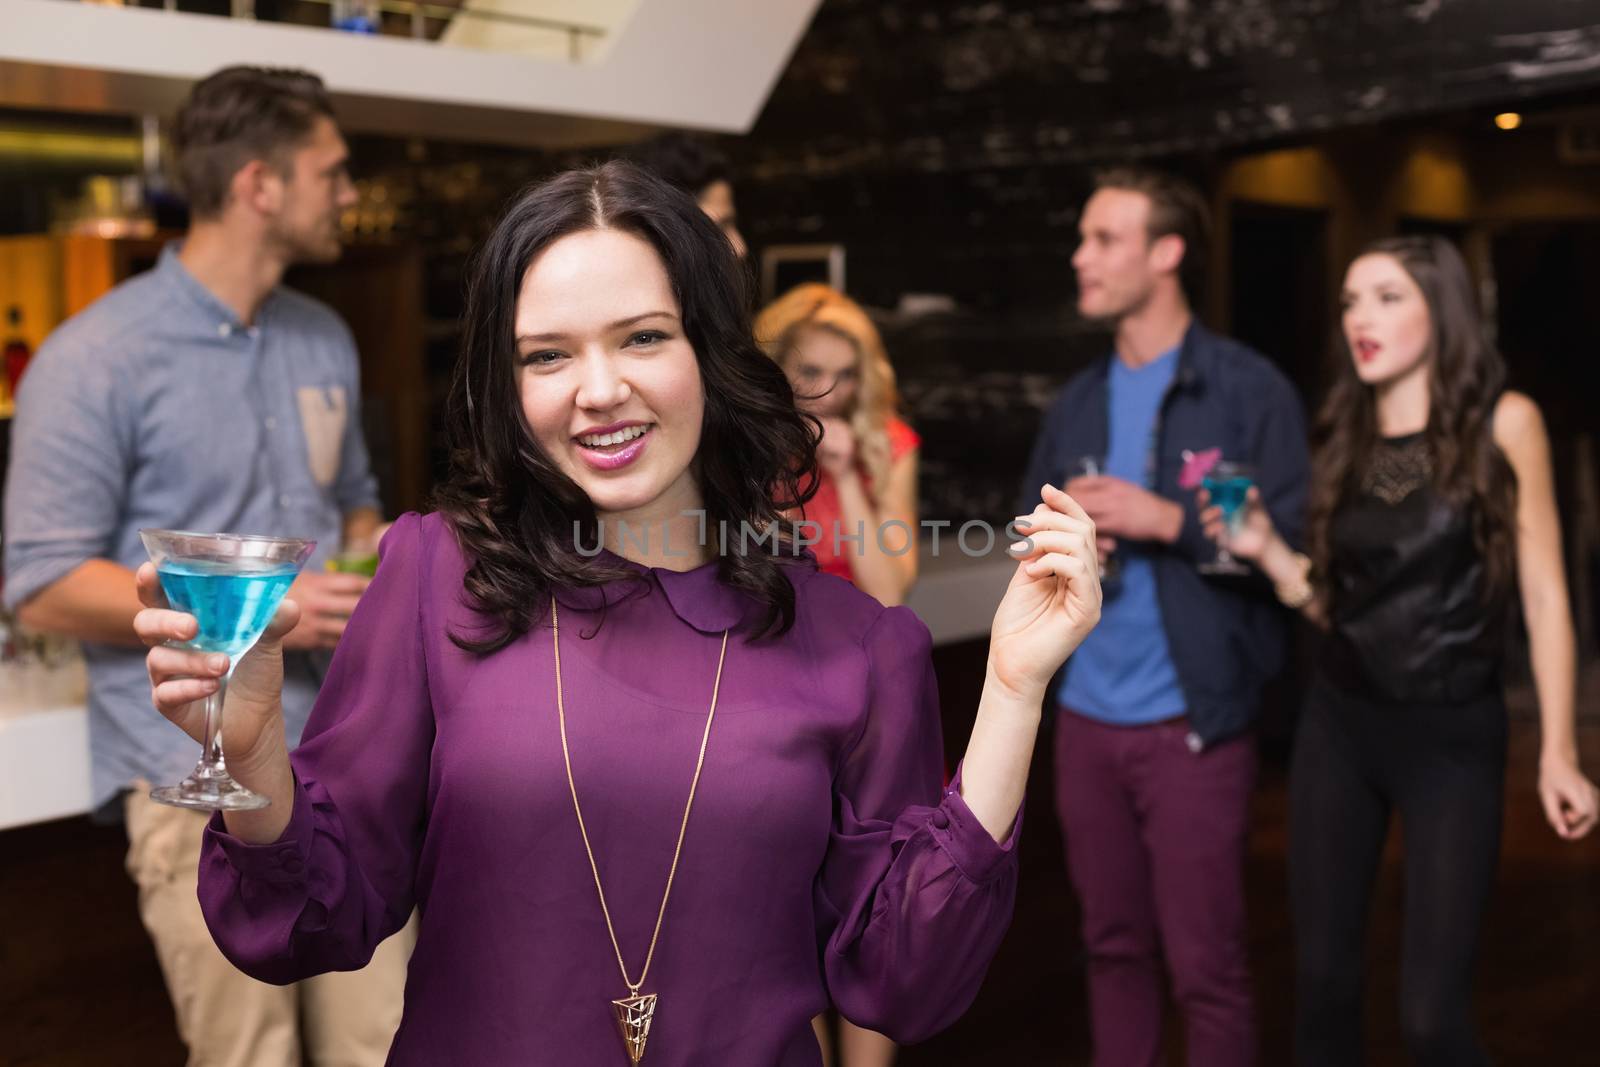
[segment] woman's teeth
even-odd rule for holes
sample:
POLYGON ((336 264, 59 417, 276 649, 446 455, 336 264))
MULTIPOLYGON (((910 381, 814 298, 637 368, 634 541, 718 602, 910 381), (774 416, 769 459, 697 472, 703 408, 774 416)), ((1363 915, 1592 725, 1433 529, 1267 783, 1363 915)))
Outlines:
POLYGON ((613 433, 597 435, 584 435, 576 438, 584 447, 595 448, 607 447, 625 443, 642 436, 650 429, 650 425, 636 425, 613 433))

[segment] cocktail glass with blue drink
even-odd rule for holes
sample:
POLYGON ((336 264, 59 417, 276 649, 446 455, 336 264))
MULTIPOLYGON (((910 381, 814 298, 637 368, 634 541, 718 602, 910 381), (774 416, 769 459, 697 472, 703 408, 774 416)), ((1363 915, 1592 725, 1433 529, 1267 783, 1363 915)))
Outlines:
MULTIPOLYGON (((1211 503, 1221 509, 1224 523, 1230 537, 1240 532, 1246 513, 1246 503, 1249 491, 1255 484, 1255 472, 1249 465, 1224 460, 1216 463, 1204 477, 1202 484, 1209 496, 1211 503)), ((1248 574, 1250 569, 1233 558, 1225 542, 1220 544, 1214 561, 1199 565, 1200 572, 1211 574, 1248 574)))
POLYGON ((161 530, 139 531, 172 609, 195 616, 199 632, 185 647, 201 651, 226 653, 230 669, 218 682, 218 689, 206 698, 203 755, 192 774, 177 785, 152 789, 151 798, 161 803, 201 810, 246 810, 266 807, 269 800, 234 783, 226 769, 221 745, 222 719, 228 679, 241 656, 257 641, 270 622, 287 591, 316 545, 312 540, 161 530))

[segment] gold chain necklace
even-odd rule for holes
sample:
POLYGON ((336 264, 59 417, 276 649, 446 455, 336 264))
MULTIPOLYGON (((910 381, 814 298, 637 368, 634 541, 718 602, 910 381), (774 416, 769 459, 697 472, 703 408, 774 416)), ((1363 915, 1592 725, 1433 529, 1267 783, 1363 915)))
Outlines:
POLYGON ((615 932, 581 810, 572 771, 566 729, 560 660, 558 608, 552 596, 551 607, 558 714, 564 764, 578 823, 608 931, 629 997, 612 1000, 615 1017, 631 1063, 637 1065, 642 1059, 658 999, 657 994, 640 994, 649 971, 661 929, 704 761, 708 739, 715 713, 729 631, 724 630, 712 697, 670 870, 645 962, 638 982, 630 980, 615 932))

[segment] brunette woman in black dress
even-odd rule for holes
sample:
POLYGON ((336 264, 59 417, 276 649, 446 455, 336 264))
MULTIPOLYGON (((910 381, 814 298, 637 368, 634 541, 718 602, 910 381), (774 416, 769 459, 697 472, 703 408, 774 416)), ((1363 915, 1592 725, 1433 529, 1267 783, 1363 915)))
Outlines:
POLYGON ((1208 528, 1237 557, 1253 560, 1289 606, 1305 611, 1328 631, 1295 747, 1291 787, 1290 879, 1297 950, 1296 1062, 1308 1067, 1362 1063, 1361 1004, 1366 915, 1392 812, 1403 826, 1405 890, 1400 1020, 1408 1045, 1419 1064, 1466 1067, 1489 1062, 1469 1014, 1473 959, 1499 851, 1507 738, 1500 669, 1509 607, 1520 592, 1543 727, 1537 787, 1549 823, 1562 839, 1580 839, 1596 824, 1596 789, 1579 769, 1574 729, 1575 652, 1546 430, 1533 400, 1503 388, 1504 365, 1485 335, 1466 264, 1452 244, 1434 236, 1378 241, 1352 262, 1343 281, 1343 334, 1348 356, 1320 414, 1309 523, 1310 557, 1293 552, 1276 533, 1265 510, 1252 502, 1240 527, 1228 533, 1213 508, 1208 528))

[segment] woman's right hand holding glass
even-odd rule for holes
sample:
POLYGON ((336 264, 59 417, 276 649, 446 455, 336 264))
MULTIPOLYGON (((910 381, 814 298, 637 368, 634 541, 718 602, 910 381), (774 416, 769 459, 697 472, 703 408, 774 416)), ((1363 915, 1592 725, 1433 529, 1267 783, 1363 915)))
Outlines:
POLYGON ((1206 536, 1237 558, 1258 563, 1275 544, 1283 544, 1269 514, 1261 502, 1258 488, 1250 487, 1242 508, 1243 513, 1231 523, 1225 518, 1222 508, 1211 503, 1210 495, 1205 489, 1198 490, 1197 501, 1202 529, 1206 536))
MULTIPOLYGON (((226 812, 229 829, 236 833, 235 820, 258 831, 248 836, 276 840, 292 809, 293 785, 283 720, 283 639, 299 622, 300 610, 292 600, 284 599, 262 637, 240 658, 227 687, 221 743, 229 773, 239 785, 272 798, 274 804, 260 812, 226 812)), ((144 608, 133 619, 136 636, 150 648, 147 665, 155 708, 198 743, 203 743, 205 725, 204 698, 217 689, 219 679, 228 673, 227 655, 176 647, 193 639, 199 630, 195 616, 171 609, 160 584, 155 566, 147 561, 136 572, 137 591, 144 608)))

